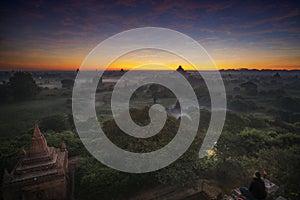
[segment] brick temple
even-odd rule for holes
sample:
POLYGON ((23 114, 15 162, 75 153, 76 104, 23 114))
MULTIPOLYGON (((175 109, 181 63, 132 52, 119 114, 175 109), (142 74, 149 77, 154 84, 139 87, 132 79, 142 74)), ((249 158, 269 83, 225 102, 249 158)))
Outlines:
POLYGON ((41 133, 37 124, 35 124, 32 140, 29 151, 27 153, 24 147, 21 150, 21 158, 10 174, 6 169, 3 179, 3 196, 4 200, 17 199, 28 200, 26 199, 34 200, 41 199, 50 200, 60 200, 67 199, 68 165, 68 152, 64 143, 61 143, 61 148, 48 147, 47 142, 42 133, 41 133))

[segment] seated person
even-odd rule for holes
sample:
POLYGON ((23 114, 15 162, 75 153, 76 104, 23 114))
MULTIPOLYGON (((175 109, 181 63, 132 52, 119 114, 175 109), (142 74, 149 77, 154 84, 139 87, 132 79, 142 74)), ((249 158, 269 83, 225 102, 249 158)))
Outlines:
POLYGON ((256 200, 261 200, 266 199, 267 195, 267 193, 265 189, 265 185, 263 179, 262 181, 260 172, 256 171, 253 176, 253 178, 250 184, 249 188, 243 187, 240 188, 240 190, 243 196, 248 197, 246 198, 256 200))

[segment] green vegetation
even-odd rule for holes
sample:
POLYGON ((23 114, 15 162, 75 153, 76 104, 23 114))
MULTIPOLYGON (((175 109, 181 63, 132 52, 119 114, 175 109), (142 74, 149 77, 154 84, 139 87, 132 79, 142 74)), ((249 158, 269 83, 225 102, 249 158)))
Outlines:
MULTIPOLYGON (((40 91, 26 94, 30 98, 15 99, 8 82, 0 86, 0 93, 5 99, 0 106, 1 113, 0 118, 0 167, 1 175, 6 167, 10 172, 18 160, 20 148, 24 145, 28 150, 33 131, 33 124, 37 121, 47 140, 49 145, 59 147, 62 140, 65 142, 70 156, 80 156, 81 159, 75 170, 75 199, 117 199, 138 193, 140 191, 160 184, 175 185, 183 189, 197 186, 197 179, 208 179, 226 193, 241 185, 248 185, 252 174, 254 170, 267 171, 270 180, 281 186, 277 194, 293 199, 300 198, 299 186, 300 174, 299 166, 300 156, 300 103, 299 79, 292 74, 283 75, 279 78, 274 79, 273 74, 265 74, 261 71, 256 74, 242 75, 238 72, 223 75, 228 99, 228 110, 222 134, 218 142, 205 158, 198 160, 198 152, 206 132, 210 119, 210 103, 209 94, 205 85, 200 79, 190 78, 191 83, 196 92, 202 108, 198 133, 191 147, 175 162, 163 169, 154 172, 143 174, 132 174, 120 172, 109 168, 95 160, 84 148, 74 126, 71 109, 71 99, 73 78, 65 75, 58 79, 54 78, 35 82, 41 87, 40 91), (66 84, 61 88, 56 86, 62 84, 66 84), (56 87, 51 87, 52 83, 56 87)), ((156 135, 150 138, 142 139, 133 138, 122 132, 117 126, 111 115, 110 106, 110 98, 114 83, 103 80, 98 86, 96 97, 96 109, 99 121, 108 138, 121 148, 135 152, 149 152, 160 148, 168 143, 176 135, 180 120, 170 116, 164 128, 156 135)), ((176 101, 175 96, 167 88, 156 85, 146 85, 138 89, 131 98, 130 113, 133 120, 140 125, 145 125, 149 123, 148 108, 155 103, 159 103, 167 107, 175 106, 176 101)))
POLYGON ((8 83, 12 91, 12 94, 15 100, 20 100, 29 99, 35 95, 36 95, 38 91, 38 87, 33 79, 31 74, 27 72, 17 72, 9 79, 9 83, 8 83))
POLYGON ((30 99, 36 95, 39 91, 39 89, 31 74, 27 72, 16 72, 9 78, 9 82, 2 81, 4 82, 1 83, 3 83, 0 88, 0 96, 1 94, 0 102, 6 102, 12 99, 16 101, 22 101, 20 100, 30 99))
POLYGON ((32 128, 34 123, 39 121, 47 117, 54 115, 63 115, 64 117, 68 117, 68 114, 71 114, 71 105, 68 101, 71 97, 71 90, 54 90, 56 89, 48 90, 44 89, 38 94, 33 98, 35 99, 18 102, 10 102, 2 103, 0 106, 1 113, 0 118, 0 128, 1 138, 9 138, 26 133, 28 129, 32 128))

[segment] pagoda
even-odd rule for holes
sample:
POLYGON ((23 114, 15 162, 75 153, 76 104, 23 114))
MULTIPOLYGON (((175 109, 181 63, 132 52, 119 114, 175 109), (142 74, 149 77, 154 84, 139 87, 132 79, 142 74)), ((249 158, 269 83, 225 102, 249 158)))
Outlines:
POLYGON ((62 141, 60 148, 49 147, 45 138, 39 129, 38 124, 35 124, 34 131, 29 151, 27 152, 23 146, 21 149, 21 158, 10 174, 6 169, 3 179, 3 196, 4 200, 17 199, 33 199, 31 200, 43 199, 47 200, 54 199, 58 200, 67 199, 68 161, 68 152, 64 143, 62 141))
POLYGON ((176 70, 177 72, 184 73, 185 71, 181 65, 179 65, 179 66, 176 70))

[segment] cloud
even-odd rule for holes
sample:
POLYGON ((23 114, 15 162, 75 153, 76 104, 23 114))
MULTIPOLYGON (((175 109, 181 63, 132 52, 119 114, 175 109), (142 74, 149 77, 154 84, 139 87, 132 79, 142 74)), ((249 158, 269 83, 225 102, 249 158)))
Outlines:
POLYGON ((295 9, 291 10, 287 13, 280 15, 272 17, 259 20, 258 20, 247 22, 240 26, 241 28, 245 28, 245 29, 254 27, 260 25, 268 23, 273 23, 281 21, 285 19, 296 17, 300 15, 300 10, 298 9, 295 9))
POLYGON ((58 30, 52 33, 55 35, 77 35, 82 36, 86 36, 90 33, 87 31, 75 31, 67 29, 61 29, 63 30, 58 30))
MULTIPOLYGON (((65 56, 65 60, 72 59, 71 52, 78 51, 86 53, 102 40, 116 33, 133 28, 148 26, 156 26, 174 29, 184 33, 201 42, 207 49, 225 54, 222 58, 226 59, 226 54, 230 54, 229 48, 250 48, 246 53, 252 52, 256 53, 259 48, 274 54, 281 53, 292 54, 299 49, 299 21, 300 9, 291 2, 260 2, 220 1, 174 1, 170 0, 158 1, 147 0, 85 1, 80 0, 70 1, 62 1, 58 4, 52 1, 37 1, 29 0, 16 5, 10 1, 0 8, 3 13, 3 18, 0 23, 3 28, 0 33, 1 43, 1 52, 5 51, 9 54, 15 55, 11 52, 39 52, 47 56, 65 56)), ((234 55, 238 55, 239 50, 234 49, 234 55)))
POLYGON ((136 7, 137 6, 136 3, 137 3, 136 0, 118 0, 115 4, 115 6, 125 6, 136 7))
POLYGON ((67 18, 64 18, 61 22, 62 25, 67 26, 74 25, 74 24, 73 20, 69 17, 65 17, 67 18))

